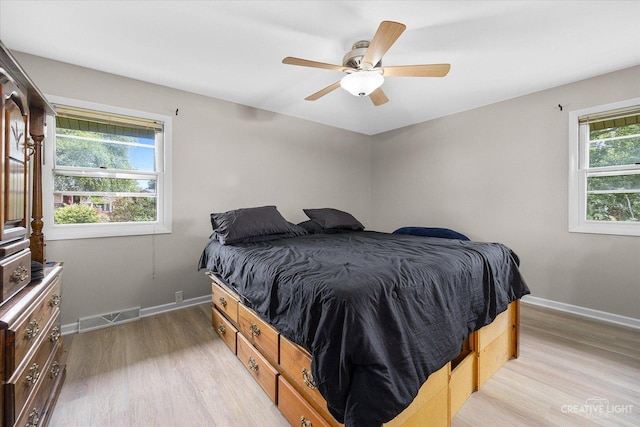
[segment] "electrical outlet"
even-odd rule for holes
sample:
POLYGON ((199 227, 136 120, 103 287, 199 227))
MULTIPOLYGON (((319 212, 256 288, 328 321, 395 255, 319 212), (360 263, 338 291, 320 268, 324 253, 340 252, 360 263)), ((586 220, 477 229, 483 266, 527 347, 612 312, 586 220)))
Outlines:
POLYGON ((183 291, 176 291, 175 294, 175 301, 176 303, 180 303, 183 302, 183 291))

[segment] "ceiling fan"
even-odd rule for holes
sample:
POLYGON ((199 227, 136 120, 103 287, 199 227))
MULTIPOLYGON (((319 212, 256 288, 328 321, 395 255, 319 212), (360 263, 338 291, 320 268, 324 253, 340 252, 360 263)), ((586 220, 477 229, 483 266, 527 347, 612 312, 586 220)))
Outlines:
POLYGON ((406 28, 404 24, 391 21, 382 21, 371 41, 364 40, 356 42, 343 58, 343 66, 292 57, 285 57, 282 62, 286 64, 341 71, 347 73, 341 80, 305 98, 305 100, 314 101, 340 87, 359 97, 369 96, 375 106, 381 105, 389 101, 381 87, 385 77, 397 76, 412 77, 445 77, 450 69, 450 64, 435 64, 392 66, 382 66, 382 57, 396 41, 406 28))

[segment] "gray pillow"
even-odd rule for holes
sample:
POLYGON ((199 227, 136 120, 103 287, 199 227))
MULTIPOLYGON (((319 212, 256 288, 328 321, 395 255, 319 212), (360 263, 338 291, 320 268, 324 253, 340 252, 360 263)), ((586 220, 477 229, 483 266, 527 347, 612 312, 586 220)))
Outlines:
POLYGON ((322 208, 318 209, 303 209, 304 213, 312 220, 318 224, 324 230, 340 229, 355 230, 364 230, 364 226, 354 217, 350 214, 346 212, 331 208, 322 208))
POLYGON ((244 208, 221 213, 211 213, 211 220, 214 230, 213 235, 222 245, 227 244, 245 241, 246 239, 261 236, 286 233, 291 232, 291 226, 279 212, 275 206, 262 206, 264 207, 244 208))

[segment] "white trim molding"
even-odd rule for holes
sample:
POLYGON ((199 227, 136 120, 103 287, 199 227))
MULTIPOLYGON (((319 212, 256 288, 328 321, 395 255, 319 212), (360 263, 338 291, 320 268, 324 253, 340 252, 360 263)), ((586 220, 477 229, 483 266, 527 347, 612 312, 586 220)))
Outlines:
POLYGON ((605 322, 624 326, 640 330, 640 319, 615 314, 588 308, 545 299, 529 295, 522 298, 523 303, 539 306, 568 313, 605 322))
MULTIPOLYGON (((156 141, 156 170, 153 175, 157 178, 157 221, 150 222, 70 224, 53 224, 53 220, 45 221, 43 230, 48 240, 59 240, 124 236, 164 234, 172 233, 172 120, 171 116, 101 104, 51 95, 47 95, 47 99, 54 105, 63 105, 101 112, 152 120, 163 124, 162 139, 156 141)), ((56 125, 54 116, 47 116, 47 142, 43 155, 43 208, 45 218, 54 218, 54 193, 55 139, 56 125)))
MULTIPOLYGON (((595 221, 586 219, 587 199, 587 177, 588 161, 585 154, 589 151, 585 144, 585 136, 580 134, 586 132, 585 128, 580 126, 578 119, 582 116, 623 109, 640 105, 640 97, 627 100, 573 111, 568 114, 569 133, 568 146, 569 150, 568 197, 568 232, 636 236, 640 236, 640 222, 595 221)), ((638 165, 625 167, 624 170, 638 170, 638 165)), ((616 168, 607 168, 611 170, 616 168)))

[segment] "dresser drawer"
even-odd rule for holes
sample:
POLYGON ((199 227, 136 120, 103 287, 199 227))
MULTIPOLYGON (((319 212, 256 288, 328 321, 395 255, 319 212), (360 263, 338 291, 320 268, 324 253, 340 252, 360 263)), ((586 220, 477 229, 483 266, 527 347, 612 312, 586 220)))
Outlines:
POLYGON ((251 310, 240 304, 238 310, 239 330, 247 339, 261 351, 262 355, 275 365, 279 363, 279 334, 274 328, 260 318, 251 310))
POLYGON ((5 301, 20 290, 30 282, 31 278, 31 253, 29 249, 23 249, 17 253, 5 258, 0 261, 0 274, 2 282, 0 284, 1 290, 0 301, 5 301))
POLYGON ((234 324, 238 324, 238 307, 239 303, 237 296, 221 286, 214 281, 212 284, 212 301, 215 306, 220 312, 225 314, 234 324))
POLYGON ((312 408, 281 375, 278 381, 278 407, 282 413, 292 426, 315 427, 330 427, 330 425, 323 419, 321 415, 312 408))
POLYGON ((29 351, 38 340, 38 338, 54 316, 59 312, 60 296, 60 279, 56 277, 43 295, 29 308, 15 325, 6 333, 13 334, 14 345, 6 348, 6 354, 4 378, 7 379, 12 375, 29 351))
MULTIPOLYGON (((21 369, 15 372, 13 376, 4 384, 5 406, 5 410, 15 414, 19 413, 29 398, 30 394, 34 392, 39 384, 45 380, 48 374, 47 370, 48 368, 47 362, 51 363, 50 359, 52 354, 54 354, 59 346, 60 336, 59 316, 56 315, 43 331, 44 338, 38 349, 26 363, 21 365, 21 369)), ((13 415, 9 417, 13 420, 13 415)))
POLYGON ((237 347, 236 340, 237 330, 233 324, 228 320, 214 307, 212 309, 212 325, 215 331, 231 350, 235 355, 237 351, 237 347))
POLYGON ((246 368, 256 380, 274 403, 277 403, 277 381, 278 373, 262 355, 253 347, 249 341, 240 334, 237 334, 237 356, 246 368))
MULTIPOLYGON (((30 396, 28 401, 16 415, 17 422, 13 425, 22 427, 27 425, 40 426, 46 425, 51 414, 56 400, 51 398, 54 390, 59 390, 64 379, 65 371, 65 367, 61 365, 62 347, 58 344, 55 350, 50 356, 40 377, 35 393, 30 396)), ((7 425, 11 425, 8 421, 7 425)))

